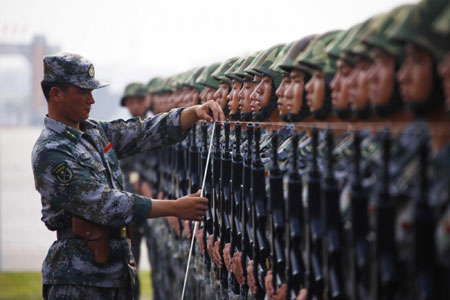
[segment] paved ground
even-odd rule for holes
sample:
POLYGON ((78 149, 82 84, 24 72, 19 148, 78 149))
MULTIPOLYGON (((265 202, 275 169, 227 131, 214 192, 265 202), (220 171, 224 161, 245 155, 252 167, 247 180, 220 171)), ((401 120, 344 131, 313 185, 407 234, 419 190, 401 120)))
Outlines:
MULTIPOLYGON (((40 221, 41 215, 40 197, 34 188, 34 183, 31 165, 31 153, 34 143, 40 134, 41 128, 0 128, 0 271, 14 271, 23 270, 38 271, 49 247, 55 239, 55 233, 47 230, 44 224, 40 221)), ((148 259, 143 259, 140 265, 141 270, 149 270, 148 259)), ((142 248, 141 253, 142 257, 147 258, 146 250, 142 248)))

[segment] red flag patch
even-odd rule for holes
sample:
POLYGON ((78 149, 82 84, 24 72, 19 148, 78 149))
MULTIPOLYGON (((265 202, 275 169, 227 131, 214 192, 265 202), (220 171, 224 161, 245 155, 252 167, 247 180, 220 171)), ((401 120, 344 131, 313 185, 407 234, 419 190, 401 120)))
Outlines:
POLYGON ((109 143, 108 144, 103 150, 105 154, 106 153, 112 148, 112 143, 111 142, 109 143))

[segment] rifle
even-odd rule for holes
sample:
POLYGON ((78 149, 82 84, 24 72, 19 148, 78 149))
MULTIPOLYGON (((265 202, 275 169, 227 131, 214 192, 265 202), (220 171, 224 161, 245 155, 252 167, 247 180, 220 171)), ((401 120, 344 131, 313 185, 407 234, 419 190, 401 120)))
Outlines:
POLYGON ((359 132, 355 130, 353 142, 354 150, 354 164, 353 181, 351 185, 351 212, 352 234, 352 247, 354 252, 354 256, 351 263, 354 265, 353 272, 355 281, 352 282, 353 295, 360 299, 367 299, 369 296, 369 287, 368 274, 370 274, 369 265, 369 247, 367 237, 369 232, 368 199, 366 191, 361 184, 361 137, 359 132))
POLYGON ((333 151, 334 145, 333 136, 333 132, 329 129, 326 134, 327 160, 327 165, 325 179, 322 188, 323 195, 325 232, 327 248, 328 287, 329 286, 328 294, 330 299, 344 299, 344 292, 342 266, 342 230, 340 214, 340 207, 339 202, 340 192, 334 175, 333 160, 333 151))
POLYGON ((396 262, 395 233, 395 207, 390 195, 389 187, 390 183, 390 176, 389 171, 391 152, 391 138, 389 132, 386 132, 383 138, 383 168, 382 185, 381 190, 378 196, 378 200, 376 214, 376 226, 376 261, 374 270, 375 274, 373 278, 376 280, 375 284, 374 299, 393 299, 397 285, 398 278, 396 262))
POLYGON ((186 195, 187 193, 187 178, 186 174, 185 157, 185 150, 182 142, 178 142, 175 146, 176 158, 176 169, 177 171, 175 175, 176 189, 177 189, 176 194, 176 198, 182 197, 186 195))
POLYGON ((225 141, 225 145, 221 160, 221 173, 220 178, 221 184, 221 191, 219 200, 220 222, 220 231, 219 235, 220 239, 219 249, 219 253, 221 253, 223 266, 220 271, 221 271, 221 280, 223 289, 227 289, 228 285, 228 273, 226 267, 224 266, 225 262, 223 256, 223 251, 225 244, 229 242, 230 230, 229 208, 231 200, 231 188, 230 184, 231 176, 231 154, 229 145, 230 131, 230 122, 226 121, 224 124, 225 141))
MULTIPOLYGON (((208 199, 208 209, 203 220, 204 226, 203 241, 206 248, 207 242, 207 236, 213 233, 212 226, 212 214, 211 210, 212 204, 212 193, 211 172, 211 168, 208 168, 206 175, 204 189, 203 193, 204 197, 208 199)), ((203 177, 205 173, 208 155, 208 146, 207 137, 208 125, 204 120, 201 125, 203 145, 202 150, 200 155, 201 159, 200 161, 201 167, 201 180, 203 183, 203 177)), ((208 273, 211 269, 211 258, 206 250, 204 260, 208 273)))
MULTIPOLYGON (((213 189, 212 200, 212 206, 213 228, 213 246, 219 237, 220 239, 220 227, 219 218, 220 216, 219 203, 221 195, 221 182, 220 178, 221 172, 220 168, 221 164, 221 153, 220 142, 221 126, 220 122, 216 122, 214 135, 215 139, 212 170, 212 185, 213 189)), ((215 271, 217 280, 221 279, 220 269, 213 263, 213 267, 215 271)))
POLYGON ((302 257, 303 247, 302 241, 304 238, 304 217, 302 207, 302 180, 298 170, 298 154, 297 156, 299 138, 298 133, 295 131, 292 141, 292 161, 288 176, 288 191, 285 215, 287 220, 286 229, 286 255, 287 261, 286 266, 287 272, 286 276, 287 280, 287 284, 286 297, 295 297, 297 295, 305 281, 304 276, 305 269, 302 257))
MULTIPOLYGON (((196 124, 194 124, 191 133, 191 140, 189 149, 188 170, 188 193, 191 194, 196 193, 200 188, 200 181, 199 166, 200 168, 199 161, 199 152, 197 147, 196 134, 196 124)), ((193 222, 189 222, 192 233, 193 231, 193 222)), ((193 248, 193 255, 195 255, 195 248, 193 248)))
POLYGON ((192 130, 192 139, 190 144, 189 155, 189 194, 191 194, 195 193, 200 189, 200 185, 199 162, 199 152, 197 147, 196 138, 196 124, 194 124, 192 130))
MULTIPOLYGON (((242 239, 241 220, 239 213, 241 211, 242 201, 242 197, 241 190, 243 161, 240 148, 241 144, 240 140, 241 130, 241 125, 238 121, 235 125, 235 145, 232 159, 231 178, 231 196, 230 219, 230 224, 231 229, 230 232, 230 255, 232 258, 236 250, 241 251, 241 243, 237 242, 242 239)), ((240 294, 240 287, 233 273, 232 274, 232 289, 235 294, 240 294)))
POLYGON ((323 225, 321 221, 322 208, 321 205, 321 177, 318 165, 318 130, 313 127, 312 132, 311 147, 312 145, 312 164, 310 167, 308 179, 308 208, 309 226, 308 241, 309 239, 308 252, 309 252, 307 256, 309 260, 307 283, 308 295, 308 299, 322 299, 324 288, 323 259, 323 251, 322 239, 323 225))
MULTIPOLYGON (((251 228, 249 223, 249 218, 251 215, 251 202, 250 195, 251 173, 252 153, 251 146, 253 139, 253 124, 247 124, 247 153, 246 158, 244 162, 242 185, 243 189, 242 194, 243 196, 241 216, 242 228, 242 236, 241 245, 242 253, 241 260, 244 276, 247 276, 247 271, 246 266, 251 254, 249 251, 254 242, 251 228)), ((241 290, 241 295, 246 299, 247 297, 248 287, 246 284, 241 290)))
POLYGON ((284 272, 285 266, 284 248, 285 240, 284 236, 285 226, 285 218, 284 213, 285 213, 283 189, 283 173, 282 173, 278 163, 278 133, 274 132, 272 136, 272 166, 270 172, 270 187, 269 210, 271 212, 270 229, 270 249, 272 276, 272 284, 275 293, 279 286, 285 282, 284 272))
MULTIPOLYGON (((418 287, 419 299, 437 299, 436 279, 435 250, 433 213, 428 200, 429 185, 427 172, 428 168, 428 153, 430 152, 427 141, 424 137, 419 147, 420 164, 419 183, 419 192, 415 203, 414 216, 414 271, 418 287)), ((441 299, 442 295, 438 298, 441 299)))
POLYGON ((254 124, 254 137, 255 141, 254 152, 254 156, 251 173, 251 206, 252 210, 251 214, 252 218, 252 226, 254 242, 253 245, 253 251, 254 271, 255 279, 258 285, 258 291, 255 299, 263 299, 265 294, 264 292, 265 288, 264 279, 267 269, 266 261, 268 257, 268 249, 265 231, 267 215, 266 210, 265 176, 265 169, 260 157, 260 144, 261 132, 259 124, 254 124))

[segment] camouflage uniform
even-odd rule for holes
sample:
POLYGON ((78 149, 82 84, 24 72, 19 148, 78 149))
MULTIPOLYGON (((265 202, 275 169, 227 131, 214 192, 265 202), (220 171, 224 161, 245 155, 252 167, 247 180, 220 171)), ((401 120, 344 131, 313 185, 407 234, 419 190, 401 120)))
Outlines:
MULTIPOLYGON (((111 234, 108 244, 108 262, 104 265, 95 263, 93 255, 83 239, 75 237, 71 231, 71 217, 76 216, 109 227, 111 233, 129 224, 139 224, 146 220, 151 210, 151 199, 138 195, 123 191, 123 177, 119 166, 118 159, 174 143, 183 138, 179 122, 181 108, 142 121, 138 118, 126 121, 120 120, 109 122, 87 120, 80 123, 81 131, 48 117, 45 118, 45 126, 33 149, 32 156, 32 164, 36 189, 41 194, 42 210, 42 220, 49 229, 58 232, 58 239, 50 248, 42 268, 43 296, 50 297, 79 298, 80 292, 87 293, 86 286, 92 287, 92 294, 98 292, 97 299, 129 299, 131 286, 130 282, 135 276, 135 261, 131 252, 129 239, 123 239, 111 234), (111 292, 100 292, 101 288, 108 288, 111 292)), ((64 53, 44 57, 44 83, 66 83, 87 89, 103 88, 106 84, 96 79, 92 63, 79 55, 64 53)))

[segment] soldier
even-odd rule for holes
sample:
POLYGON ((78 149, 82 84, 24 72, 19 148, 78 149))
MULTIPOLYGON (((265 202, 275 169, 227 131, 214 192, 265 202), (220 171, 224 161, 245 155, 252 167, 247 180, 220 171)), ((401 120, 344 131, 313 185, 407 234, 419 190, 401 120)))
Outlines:
MULTIPOLYGON (((124 178, 125 185, 124 190, 128 192, 142 195, 151 198, 153 197, 147 176, 146 176, 145 168, 141 168, 146 162, 146 160, 150 160, 151 153, 140 153, 120 160, 120 165, 124 178)), ((126 107, 132 117, 141 119, 142 120, 146 118, 147 110, 149 105, 147 95, 147 91, 145 87, 142 83, 129 83, 126 87, 120 102, 120 105, 126 107)), ((133 289, 134 298, 139 300, 140 291, 140 287, 138 274, 140 257, 140 250, 142 238, 144 236, 148 239, 150 239, 150 229, 146 221, 139 226, 131 226, 133 233, 133 238, 134 242, 132 246, 132 252, 136 262, 137 275, 133 289)), ((148 248, 149 254, 150 252, 150 248, 148 248)))
POLYGON ((214 94, 218 88, 219 84, 217 80, 211 77, 211 75, 220 65, 220 63, 215 63, 205 68, 195 81, 195 83, 204 86, 204 90, 200 93, 199 97, 202 103, 204 103, 209 100, 214 99, 214 94))
POLYGON ((221 64, 210 76, 219 82, 219 86, 213 97, 214 100, 219 103, 224 112, 225 116, 228 117, 229 113, 228 100, 227 98, 231 88, 231 81, 225 74, 230 68, 238 59, 238 57, 235 57, 228 59, 221 64))
POLYGON ((78 54, 60 53, 44 57, 44 79, 41 86, 48 103, 49 112, 45 120, 45 127, 35 145, 32 155, 32 163, 36 187, 42 198, 42 219, 49 229, 57 232, 58 240, 52 245, 44 262, 42 271, 44 299, 77 298, 116 299, 133 299, 131 282, 135 277, 135 262, 130 249, 126 225, 142 223, 145 219, 169 215, 173 215, 187 219, 200 220, 205 212, 207 200, 196 193, 174 201, 156 200, 123 191, 123 178, 117 160, 139 152, 163 146, 182 139, 185 132, 199 119, 211 121, 224 119, 222 111, 214 101, 186 109, 179 109, 147 119, 143 123, 138 119, 127 121, 101 122, 88 119, 91 105, 95 103, 91 93, 93 89, 104 87, 106 83, 96 79, 93 63, 78 54))

